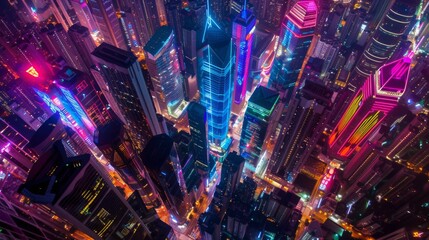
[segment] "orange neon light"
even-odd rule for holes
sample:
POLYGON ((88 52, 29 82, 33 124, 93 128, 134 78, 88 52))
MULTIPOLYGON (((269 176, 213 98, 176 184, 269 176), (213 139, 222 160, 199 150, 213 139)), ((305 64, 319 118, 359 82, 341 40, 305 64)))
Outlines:
POLYGON ((33 66, 32 66, 26 70, 27 73, 35 77, 39 77, 39 73, 37 72, 33 66))

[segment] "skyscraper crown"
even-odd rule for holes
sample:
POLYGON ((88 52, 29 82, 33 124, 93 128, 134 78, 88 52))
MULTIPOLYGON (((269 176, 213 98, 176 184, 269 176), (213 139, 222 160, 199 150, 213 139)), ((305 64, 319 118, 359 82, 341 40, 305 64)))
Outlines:
POLYGON ((377 94, 385 94, 400 97, 405 91, 409 76, 411 61, 410 57, 404 57, 404 58, 394 61, 383 66, 376 72, 376 79, 375 77, 377 94))
POLYGON ((314 1, 300 1, 295 4, 291 10, 287 15, 288 19, 295 23, 299 28, 307 28, 316 26, 317 18, 317 7, 314 1))

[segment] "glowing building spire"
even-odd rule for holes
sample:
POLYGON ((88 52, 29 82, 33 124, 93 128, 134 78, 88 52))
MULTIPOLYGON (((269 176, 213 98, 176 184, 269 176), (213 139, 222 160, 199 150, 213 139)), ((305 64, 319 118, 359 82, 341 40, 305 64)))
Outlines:
POLYGON ((368 137, 380 124, 386 116, 397 104, 398 99, 402 96, 406 89, 410 70, 411 60, 408 56, 403 58, 382 66, 376 73, 368 78, 362 88, 358 91, 348 107, 346 111, 333 131, 330 136, 328 142, 332 154, 342 157, 349 157, 368 137))
POLYGON ((220 27, 214 20, 211 16, 210 11, 210 4, 209 0, 207 0, 206 6, 207 4, 206 14, 207 18, 206 23, 204 29, 202 40, 203 43, 206 39, 206 35, 207 29, 211 28, 213 25, 219 29, 221 29, 220 27))
POLYGON ((242 11, 234 20, 233 25, 233 36, 236 48, 235 58, 234 85, 234 102, 239 105, 245 97, 249 70, 252 46, 254 29, 255 31, 256 18, 251 11, 246 11, 246 1, 242 11))

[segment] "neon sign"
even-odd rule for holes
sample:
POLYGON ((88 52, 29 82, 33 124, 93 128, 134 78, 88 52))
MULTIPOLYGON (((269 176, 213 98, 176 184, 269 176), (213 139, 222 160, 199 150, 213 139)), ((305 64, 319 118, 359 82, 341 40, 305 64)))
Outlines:
POLYGON ((39 77, 39 73, 37 72, 33 66, 32 66, 26 70, 26 72, 34 77, 39 77))

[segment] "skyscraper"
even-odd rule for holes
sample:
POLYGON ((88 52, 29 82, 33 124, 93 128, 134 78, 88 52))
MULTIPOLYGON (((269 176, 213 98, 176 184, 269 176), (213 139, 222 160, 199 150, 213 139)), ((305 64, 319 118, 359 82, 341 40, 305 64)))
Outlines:
POLYGON ((152 138, 140 155, 142 160, 148 171, 150 177, 154 184, 156 189, 160 195, 163 202, 172 215, 172 220, 183 223, 185 214, 188 210, 188 206, 185 182, 181 173, 181 168, 177 153, 172 138, 165 134, 161 134, 153 137, 152 138))
POLYGON ((391 160, 405 162, 409 168, 412 168, 416 171, 420 172, 426 170, 429 166, 429 148, 428 150, 429 139, 428 135, 429 131, 429 117, 421 112, 413 119, 407 128, 403 129, 395 139, 391 145, 385 150, 386 157, 391 160))
POLYGON ((281 120, 282 128, 273 151, 271 162, 271 173, 272 173, 291 182, 297 175, 304 164, 307 160, 316 144, 325 126, 332 102, 333 91, 326 87, 316 82, 307 79, 304 86, 300 90, 296 97, 291 100, 285 119, 281 120))
MULTIPOLYGON (((198 52, 199 87, 201 96, 201 104, 206 107, 208 120, 208 136, 210 145, 222 152, 221 145, 226 142, 227 136, 231 109, 233 84, 232 77, 232 68, 234 60, 232 50, 231 37, 215 26, 206 25, 206 34, 203 47, 198 52)), ((212 25, 216 25, 213 21, 212 25)))
POLYGON ((420 1, 414 0, 396 0, 383 19, 376 30, 374 35, 371 40, 367 45, 366 49, 356 67, 356 73, 359 74, 360 78, 365 78, 372 74, 385 63, 387 62, 397 47, 403 35, 409 34, 406 31, 415 13, 417 6, 420 1))
POLYGON ((252 12, 249 10, 247 10, 247 6, 245 6, 241 13, 236 16, 233 23, 233 35, 236 50, 235 54, 236 60, 235 59, 234 80, 234 102, 239 105, 245 97, 246 93, 247 83, 249 75, 250 65, 250 61, 252 54, 253 33, 255 29, 256 19, 252 12))
POLYGON ((42 38, 48 49, 56 56, 62 56, 70 66, 81 71, 88 71, 82 58, 68 34, 61 24, 51 25, 53 24, 48 24, 47 27, 41 30, 42 34, 42 38))
POLYGON ((42 204, 53 210, 57 214, 90 237, 96 239, 103 239, 120 234, 135 238, 145 239, 149 233, 147 228, 119 191, 113 184, 105 171, 88 151, 83 148, 79 149, 82 153, 78 155, 69 151, 70 147, 69 142, 61 136, 54 142, 50 137, 54 131, 67 131, 59 129, 59 117, 47 121, 36 134, 37 137, 32 139, 37 145, 39 141, 44 141, 43 148, 37 146, 40 156, 37 162, 32 168, 25 183, 20 188, 20 192, 34 203, 42 204))
POLYGON ((119 120, 115 119, 103 125, 99 125, 94 134, 94 142, 106 158, 126 183, 139 194, 147 207, 151 208, 159 206, 158 196, 157 192, 154 191, 153 184, 149 178, 148 174, 137 152, 134 150, 131 139, 119 120))
POLYGON ((107 85, 113 97, 110 101, 114 100, 120 108, 117 114, 122 115, 121 119, 125 119, 126 123, 126 127, 136 148, 142 150, 144 146, 149 140, 152 135, 157 133, 161 133, 157 120, 151 97, 145 83, 141 68, 135 56, 130 52, 125 51, 108 44, 103 43, 92 53, 96 60, 99 69, 102 73, 104 84, 100 86, 107 85))
POLYGON ((172 27, 164 26, 159 28, 151 38, 144 48, 148 56, 146 60, 149 72, 151 76, 156 97, 155 106, 160 113, 173 120, 178 118, 182 115, 183 111, 187 104, 184 98, 183 81, 183 77, 180 70, 180 64, 179 62, 175 36, 172 27))
POLYGON ((91 57, 91 52, 95 50, 96 46, 88 29, 89 28, 87 28, 81 25, 75 24, 69 28, 68 33, 77 50, 78 53, 81 57, 88 70, 94 65, 93 61, 91 57))
POLYGON ((390 63, 383 66, 366 80, 362 88, 357 91, 354 97, 329 137, 328 142, 331 152, 334 156, 343 157, 348 157, 366 140, 376 127, 378 127, 389 111, 395 107, 399 98, 400 98, 406 89, 408 80, 411 62, 411 58, 406 57, 390 63))
POLYGON ((285 16, 282 24, 279 42, 276 52, 276 56, 273 64, 269 81, 269 87, 286 92, 284 98, 288 101, 296 84, 297 79, 302 67, 304 59, 312 41, 317 20, 317 7, 314 1, 298 1, 285 16))
POLYGON ((95 34, 99 32, 99 28, 97 23, 95 20, 87 3, 87 1, 77 0, 70 0, 71 4, 81 25, 86 27, 89 31, 91 34, 95 34))
POLYGON ((87 3, 91 10, 92 15, 97 23, 98 29, 102 36, 103 42, 113 45, 124 50, 127 50, 127 46, 125 41, 124 34, 122 31, 119 20, 116 14, 116 11, 113 5, 113 0, 88 0, 87 3))
POLYGON ((266 147, 266 143, 276 126, 275 125, 272 116, 275 111, 279 98, 279 93, 262 86, 258 86, 248 101, 248 106, 245 113, 243 123, 240 141, 240 153, 246 160, 246 166, 250 171, 254 172, 262 154, 266 147))
POLYGON ((98 87, 93 79, 88 75, 72 68, 66 67, 57 74, 56 81, 58 87, 70 103, 71 103, 78 113, 80 118, 90 131, 91 135, 97 127, 105 124, 111 120, 114 116, 113 110, 109 109, 107 100, 103 96, 98 93, 98 87))
POLYGON ((210 173, 214 166, 213 162, 209 161, 208 150, 208 141, 207 136, 208 132, 207 121, 207 115, 206 108, 200 104, 196 102, 190 102, 187 109, 188 114, 189 126, 192 140, 193 150, 194 157, 196 162, 195 164, 197 169, 203 173, 210 173))

